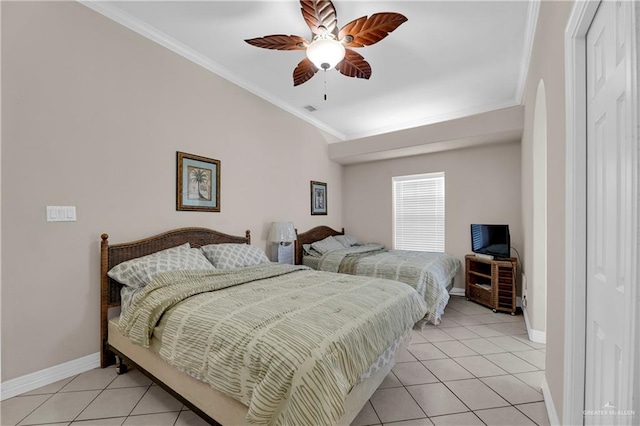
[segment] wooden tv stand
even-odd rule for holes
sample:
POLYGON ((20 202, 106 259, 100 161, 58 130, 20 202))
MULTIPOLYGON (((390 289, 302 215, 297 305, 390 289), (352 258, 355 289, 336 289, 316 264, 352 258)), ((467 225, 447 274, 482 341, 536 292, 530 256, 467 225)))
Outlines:
POLYGON ((465 292, 466 298, 489 307, 495 312, 500 311, 509 313, 514 316, 516 312, 516 289, 515 284, 516 280, 517 264, 516 258, 509 258, 497 260, 491 260, 483 258, 471 254, 465 256, 466 263, 465 282, 465 292))

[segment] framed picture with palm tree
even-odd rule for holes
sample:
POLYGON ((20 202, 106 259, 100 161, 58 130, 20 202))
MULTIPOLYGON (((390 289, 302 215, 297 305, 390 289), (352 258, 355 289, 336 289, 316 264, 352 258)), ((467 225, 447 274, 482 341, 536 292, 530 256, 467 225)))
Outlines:
POLYGON ((182 211, 197 211, 220 212, 220 161, 213 159, 177 151, 177 210, 182 211))

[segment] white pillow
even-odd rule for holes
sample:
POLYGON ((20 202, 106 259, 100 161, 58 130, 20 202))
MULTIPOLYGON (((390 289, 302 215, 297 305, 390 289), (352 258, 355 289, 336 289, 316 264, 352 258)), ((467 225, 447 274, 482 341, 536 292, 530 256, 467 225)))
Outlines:
POLYGON ((325 254, 331 251, 342 249, 346 248, 332 236, 330 236, 322 240, 311 243, 311 247, 322 254, 325 254))
POLYGON ((208 261, 198 249, 192 249, 188 243, 168 249, 149 255, 129 260, 121 263, 112 268, 108 273, 108 276, 125 285, 135 288, 140 288, 150 283, 158 274, 169 271, 182 270, 211 270, 216 268, 208 261))
POLYGON ((359 244, 359 241, 355 238, 349 235, 345 234, 346 235, 337 235, 333 237, 346 248, 359 244))
POLYGON ((257 265, 263 263, 271 263, 264 251, 257 247, 244 244, 223 243, 225 244, 214 244, 201 247, 202 251, 208 260, 218 269, 227 269, 250 266, 257 265))
POLYGON ((311 244, 302 244, 303 248, 304 254, 308 256, 320 257, 323 255, 311 247, 311 244))

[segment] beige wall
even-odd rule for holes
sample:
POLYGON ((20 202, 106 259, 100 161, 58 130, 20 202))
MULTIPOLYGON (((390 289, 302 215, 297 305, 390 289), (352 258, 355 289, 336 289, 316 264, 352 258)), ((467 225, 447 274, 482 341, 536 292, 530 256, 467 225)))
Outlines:
POLYGON ((328 160, 326 140, 314 127, 75 2, 2 2, 2 233, 2 382, 99 351, 99 241, 101 232, 109 233, 113 242, 130 241, 181 226, 206 226, 232 234, 243 234, 246 228, 252 231, 254 244, 264 248, 268 225, 275 220, 292 220, 300 230, 320 224, 342 226, 342 167, 328 160), (221 213, 179 212, 175 210, 176 150, 221 159, 221 213), (327 181, 329 216, 311 217, 309 210, 309 180, 327 181), (78 221, 70 223, 45 223, 45 205, 77 205, 78 221))
POLYGON ((98 242, 101 232, 110 232, 112 242, 126 241, 181 226, 209 226, 235 235, 251 228, 255 244, 264 247, 267 225, 273 220, 293 220, 302 231, 319 224, 343 227, 357 236, 391 245, 391 176, 445 170, 447 179, 447 249, 460 258, 469 251, 468 223, 475 222, 509 222, 513 245, 528 257, 532 225, 525 213, 531 208, 532 175, 532 117, 537 84, 542 78, 546 87, 548 120, 548 246, 547 380, 556 411, 561 414, 564 340, 564 175, 565 171, 563 34, 572 2, 541 2, 537 32, 525 92, 525 130, 522 143, 469 149, 349 166, 344 169, 327 160, 326 138, 311 126, 180 57, 76 3, 2 2, 2 155, 1 159, 2 281, 2 381, 98 352, 98 242), (222 160, 222 213, 175 212, 175 152, 179 150, 222 160), (309 180, 328 181, 330 216, 309 216, 309 180), (45 223, 45 205, 77 205, 77 223, 45 223), (481 159, 510 178, 476 177, 471 166, 481 159), (500 187, 487 203, 478 184, 500 187), (276 194, 286 194, 272 203, 276 194))
MULTIPOLYGON (((470 253, 470 223, 505 223, 510 225, 512 245, 519 251, 522 247, 522 241, 520 193, 520 143, 511 143, 456 150, 411 157, 346 166, 344 170, 343 196, 344 222, 346 232, 368 241, 380 242, 393 248, 392 199, 392 177, 396 176, 445 171, 445 200, 446 218, 445 241, 446 251, 463 261, 464 255, 470 253)), ((455 279, 455 287, 464 287, 462 270, 455 279)))
MULTIPOLYGON (((547 273, 546 340, 547 344, 546 357, 546 378, 557 414, 562 412, 564 339, 565 275, 565 150, 565 114, 564 53, 564 31, 574 2, 541 2, 536 34, 525 91, 525 126, 522 142, 522 200, 523 224, 525 240, 525 266, 531 262, 533 225, 531 213, 533 196, 533 165, 532 161, 533 117, 535 106, 535 96, 540 79, 544 81, 547 105, 547 183, 547 273)), ((538 324, 537 315, 544 315, 543 307, 530 305, 528 309, 531 321, 538 324)))

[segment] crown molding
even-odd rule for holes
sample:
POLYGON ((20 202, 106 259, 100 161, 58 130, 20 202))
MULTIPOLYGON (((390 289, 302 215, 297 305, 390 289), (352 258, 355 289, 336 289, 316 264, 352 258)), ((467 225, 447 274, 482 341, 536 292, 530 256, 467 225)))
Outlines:
POLYGON ((534 43, 540 7, 540 0, 534 0, 529 3, 527 17, 527 21, 525 29, 525 37, 523 45, 523 54, 520 66, 520 78, 516 90, 516 99, 520 105, 523 103, 523 98, 525 90, 533 47, 534 43))
POLYGON ((419 127, 509 107, 521 105, 527 78, 529 63, 533 47, 540 4, 540 0, 534 0, 529 3, 519 78, 517 83, 515 95, 512 99, 480 105, 467 109, 405 122, 352 133, 344 133, 307 113, 304 109, 296 108, 245 80, 225 67, 194 49, 180 42, 163 32, 128 13, 110 1, 75 0, 79 3, 108 18, 179 55, 276 106, 288 112, 340 141, 357 139, 419 127))
POLYGON ((132 16, 112 3, 105 1, 77 0, 77 2, 114 21, 152 41, 153 41, 196 64, 261 98, 303 120, 317 128, 341 140, 345 140, 346 136, 335 129, 307 115, 265 92, 199 52, 183 44, 154 27, 132 16))

